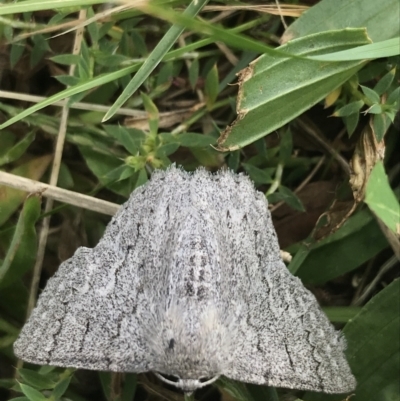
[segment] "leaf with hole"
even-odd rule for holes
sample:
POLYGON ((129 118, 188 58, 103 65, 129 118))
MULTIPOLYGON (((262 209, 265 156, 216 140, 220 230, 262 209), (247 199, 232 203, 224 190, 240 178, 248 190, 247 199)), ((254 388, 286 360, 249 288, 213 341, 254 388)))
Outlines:
POLYGON ((322 0, 316 4, 304 13, 287 29, 282 38, 284 43, 295 38, 329 30, 336 29, 363 27, 367 29, 368 35, 374 42, 383 41, 400 35, 400 27, 398 22, 399 8, 400 6, 398 0, 380 0, 378 7, 376 0, 354 0, 350 1, 346 0, 322 0), (383 30, 382 22, 385 21, 383 30))
MULTIPOLYGON (((359 61, 341 62, 336 63, 320 62, 303 59, 272 57, 268 55, 264 55, 252 62, 249 67, 241 72, 239 80, 239 91, 237 105, 238 116, 236 121, 221 133, 218 143, 220 150, 230 151, 243 147, 272 132, 290 121, 323 99, 336 88, 340 86, 365 64, 359 61)), ((334 50, 344 49, 369 42, 364 29, 347 29, 340 31, 331 31, 312 35, 295 40, 279 48, 284 51, 301 56, 321 54, 334 50)))

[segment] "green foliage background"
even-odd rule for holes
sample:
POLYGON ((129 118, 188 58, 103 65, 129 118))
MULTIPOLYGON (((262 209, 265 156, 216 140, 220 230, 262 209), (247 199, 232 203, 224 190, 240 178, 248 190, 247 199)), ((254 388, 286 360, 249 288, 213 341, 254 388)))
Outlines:
MULTIPOLYGON (((352 401, 399 401, 400 350, 399 211, 399 99, 400 5, 398 0, 327 0, 306 2, 312 7, 297 18, 267 13, 264 4, 252 9, 240 2, 170 1, 126 4, 63 0, 57 3, 47 0, 29 0, 0 3, 1 64, 0 69, 0 181, 2 171, 45 182, 50 179, 54 140, 60 135, 60 109, 56 102, 67 98, 66 138, 57 186, 122 204, 130 192, 147 181, 153 170, 177 163, 190 172, 201 165, 212 171, 225 167, 248 174, 269 201, 281 246, 294 257, 287 267, 313 291, 330 319, 342 331, 348 342, 347 357, 358 382, 352 401), (82 39, 77 52, 72 51, 78 11, 84 19, 82 39), (21 94, 44 95, 31 106, 21 94), (72 32, 56 37, 51 36, 72 26, 72 32)), ((30 194, 8 186, 0 186, 0 399, 25 401, 60 400, 179 400, 184 396, 162 385, 152 374, 124 375, 25 365, 16 360, 11 349, 27 314, 29 297, 52 275, 61 261, 71 256, 78 246, 95 246, 110 217, 57 202, 50 212, 45 212, 40 194, 30 194), (43 220, 50 215, 51 225, 43 262, 36 270, 38 233, 43 220)), ((215 385, 195 394, 197 400, 293 400, 314 401, 345 400, 347 395, 328 395, 244 384, 221 378, 215 385)), ((301 9, 295 0, 273 10, 288 15, 301 9)))

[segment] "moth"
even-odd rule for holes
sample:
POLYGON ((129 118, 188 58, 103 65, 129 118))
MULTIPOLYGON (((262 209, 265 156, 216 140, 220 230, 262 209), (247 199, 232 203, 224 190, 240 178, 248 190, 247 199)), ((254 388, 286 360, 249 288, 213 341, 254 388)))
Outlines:
POLYGON ((265 385, 331 393, 344 393, 354 390, 356 383, 344 355, 345 340, 332 326, 311 293, 287 269, 281 259, 277 238, 264 194, 255 190, 253 183, 245 176, 224 170, 214 175, 201 168, 190 174, 174 166, 165 171, 156 171, 148 183, 136 189, 107 226, 103 237, 94 249, 80 247, 73 256, 63 263, 44 289, 32 314, 14 345, 15 355, 30 363, 120 372, 155 372, 160 379, 189 393, 213 382, 222 375, 235 380, 265 385))

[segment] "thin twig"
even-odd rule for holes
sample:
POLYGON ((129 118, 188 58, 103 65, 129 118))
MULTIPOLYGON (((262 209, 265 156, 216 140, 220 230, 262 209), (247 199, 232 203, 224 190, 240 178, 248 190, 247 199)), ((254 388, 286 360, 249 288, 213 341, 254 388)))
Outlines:
MULTIPOLYGON (((322 156, 311 172, 309 174, 300 184, 294 191, 294 193, 298 193, 308 184, 318 171, 326 159, 326 156, 322 156)), ((282 201, 270 208, 271 213, 280 207, 286 202, 282 201)))
POLYGON ((397 258, 394 254, 392 257, 383 264, 378 272, 374 278, 365 290, 355 302, 353 302, 353 306, 358 306, 364 303, 364 302, 373 291, 378 283, 381 279, 384 274, 388 271, 398 262, 397 258))
POLYGON ((45 197, 57 201, 85 209, 112 216, 118 211, 120 205, 86 195, 64 189, 37 181, 0 171, 0 184, 30 193, 40 192, 45 197))
POLYGON ((320 133, 319 131, 313 123, 307 119, 307 120, 303 117, 297 119, 297 122, 301 128, 323 147, 339 164, 347 175, 350 176, 351 171, 348 163, 332 146, 320 133))
POLYGON ((279 2, 279 0, 275 0, 276 5, 278 10, 281 21, 285 29, 285 31, 288 27, 284 18, 284 17, 281 6, 279 2))

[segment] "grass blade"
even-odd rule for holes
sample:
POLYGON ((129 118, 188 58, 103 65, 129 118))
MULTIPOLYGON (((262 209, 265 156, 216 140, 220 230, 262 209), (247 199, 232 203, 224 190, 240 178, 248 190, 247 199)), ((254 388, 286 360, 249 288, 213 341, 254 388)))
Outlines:
POLYGON ((400 37, 393 38, 383 41, 365 45, 338 52, 331 53, 323 55, 314 56, 308 57, 311 59, 321 61, 347 61, 356 60, 373 59, 378 58, 395 56, 400 54, 400 37))
MULTIPOLYGON (((132 79, 104 117, 102 121, 104 122, 111 118, 116 112, 132 95, 141 85, 162 60, 184 30, 183 26, 173 25, 160 41, 132 79)), ((206 4, 209 0, 193 0, 184 12, 185 15, 192 17, 196 16, 199 12, 206 4)))

